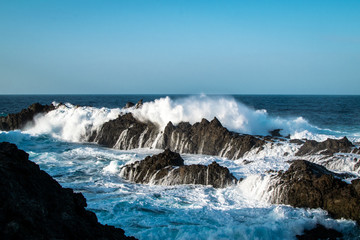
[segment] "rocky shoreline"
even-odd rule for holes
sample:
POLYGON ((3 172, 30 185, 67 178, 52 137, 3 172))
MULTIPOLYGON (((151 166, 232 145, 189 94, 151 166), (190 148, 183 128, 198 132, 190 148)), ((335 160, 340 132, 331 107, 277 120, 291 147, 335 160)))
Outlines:
POLYGON ((127 237, 122 229, 100 224, 97 219, 96 214, 85 209, 87 205, 86 200, 81 193, 74 193, 72 189, 62 187, 44 171, 40 170, 38 165, 28 160, 28 155, 25 151, 20 150, 13 144, 2 142, 0 145, 0 239, 110 239, 121 239, 134 240, 134 237, 127 237))
MULTIPOLYGON (((140 148, 146 148, 169 149, 173 152, 195 154, 202 154, 223 157, 234 160, 243 156, 248 152, 254 149, 261 151, 262 147, 268 142, 281 141, 289 141, 301 145, 295 156, 318 155, 332 156, 337 153, 360 153, 360 149, 356 148, 345 136, 343 139, 328 139, 323 142, 318 142, 314 140, 303 140, 295 139, 289 140, 281 136, 278 129, 269 132, 269 136, 258 136, 243 134, 232 132, 223 126, 217 118, 210 121, 203 119, 199 122, 192 124, 185 122, 181 122, 176 126, 169 122, 163 131, 154 123, 150 122, 142 122, 135 118, 131 112, 127 113, 121 114, 115 119, 104 123, 98 131, 91 132, 86 138, 88 142, 94 142, 107 147, 124 150, 140 148)), ((5 117, 0 117, 0 130, 9 131, 9 130, 22 129, 32 124, 37 114, 45 114, 57 108, 52 105, 43 105, 35 103, 23 110, 19 113, 11 114, 5 117)), ((140 100, 136 105, 132 103, 128 103, 124 108, 141 108, 143 102, 140 100)))
MULTIPOLYGON (((338 153, 354 153, 359 154, 360 150, 345 137, 341 139, 328 139, 322 142, 311 140, 290 140, 281 136, 278 129, 273 130, 269 136, 256 136, 241 134, 229 131, 215 118, 210 121, 204 119, 200 122, 193 124, 182 122, 175 126, 170 121, 162 131, 154 122, 142 122, 138 120, 130 113, 119 115, 116 119, 106 122, 96 131, 92 132, 88 138, 88 142, 95 142, 101 145, 118 149, 153 148, 166 149, 164 152, 134 163, 126 165, 121 169, 120 176, 129 181, 137 183, 169 185, 186 184, 197 184, 208 185, 218 188, 226 187, 234 184, 238 181, 227 168, 222 167, 215 162, 207 166, 203 165, 185 165, 179 153, 202 154, 224 157, 231 159, 238 159, 251 150, 260 151, 266 143, 278 141, 287 141, 300 145, 294 157, 304 158, 308 156, 319 156, 332 161, 338 153)), ((331 217, 351 219, 360 224, 360 179, 353 180, 350 185, 343 181, 342 177, 350 177, 329 171, 323 166, 304 160, 299 159, 292 162, 289 169, 285 172, 281 171, 274 174, 272 183, 268 190, 272 193, 271 202, 275 204, 286 204, 294 207, 309 208, 321 208, 327 211, 331 217)), ((5 131, 22 128, 33 121, 36 114, 47 113, 56 107, 34 104, 17 114, 11 114, 6 117, 0 117, 0 129, 5 131)), ((140 108, 142 103, 135 104, 127 103, 127 107, 140 108)), ((323 228, 318 226, 318 230, 327 232, 323 228)))

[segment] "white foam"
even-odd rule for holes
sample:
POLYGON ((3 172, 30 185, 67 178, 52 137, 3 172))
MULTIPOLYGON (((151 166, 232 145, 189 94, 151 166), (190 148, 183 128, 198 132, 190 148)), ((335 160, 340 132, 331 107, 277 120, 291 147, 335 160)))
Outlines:
POLYGON ((281 133, 285 135, 307 130, 314 131, 318 129, 311 125, 303 118, 299 117, 291 119, 275 118, 269 116, 266 110, 262 109, 256 110, 249 107, 237 101, 231 97, 218 97, 202 95, 173 100, 169 97, 161 98, 151 102, 147 102, 139 109, 133 110, 134 117, 142 121, 150 121, 158 124, 163 130, 170 120, 175 125, 181 122, 189 122, 192 124, 199 122, 204 118, 210 121, 215 117, 218 118, 223 125, 230 130, 248 134, 268 135, 270 130, 279 129, 283 129, 281 133))
POLYGON ((81 142, 86 141, 93 131, 97 130, 101 127, 103 123, 116 118, 121 113, 121 109, 96 108, 92 107, 82 107, 74 106, 68 103, 64 105, 60 105, 54 110, 46 114, 42 114, 35 117, 35 126, 30 128, 25 132, 35 135, 44 134, 48 134, 55 138, 75 142, 81 142))

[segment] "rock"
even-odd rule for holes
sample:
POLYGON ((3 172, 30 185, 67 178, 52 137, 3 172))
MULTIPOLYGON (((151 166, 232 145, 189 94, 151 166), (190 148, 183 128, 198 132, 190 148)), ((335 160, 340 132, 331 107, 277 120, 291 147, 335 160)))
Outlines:
POLYGON ((282 137, 282 134, 281 136, 280 131, 283 129, 275 129, 271 131, 269 131, 269 132, 272 137, 282 137))
POLYGON ((288 142, 295 144, 300 145, 304 143, 304 141, 299 139, 292 139, 288 142))
POLYGON ((46 113, 55 109, 55 106, 51 105, 42 105, 38 103, 35 103, 31 105, 26 109, 24 109, 20 112, 15 114, 9 114, 8 116, 4 117, 0 117, 0 130, 8 131, 18 129, 23 129, 27 124, 31 124, 33 121, 34 117, 38 114, 42 113, 46 113))
POLYGON ((166 149, 164 152, 157 155, 147 157, 143 160, 124 166, 121 170, 121 177, 127 180, 138 183, 147 183, 163 185, 195 184, 207 185, 211 185, 216 188, 224 188, 237 182, 236 178, 231 174, 227 168, 221 166, 214 162, 207 166, 203 165, 184 165, 184 161, 179 154, 166 149))
POLYGON ((318 142, 314 140, 307 140, 301 147, 296 154, 296 156, 301 156, 313 154, 334 155, 332 154, 341 152, 345 153, 349 153, 355 150, 355 152, 359 152, 359 149, 355 149, 355 146, 345 137, 339 140, 335 139, 329 139, 329 138, 323 142, 318 142))
POLYGON ((310 230, 305 230, 303 235, 298 235, 295 237, 299 240, 318 240, 322 239, 327 240, 335 240, 340 238, 343 237, 343 234, 333 229, 330 229, 326 228, 322 225, 318 224, 316 227, 310 230))
POLYGON ((147 147, 151 148, 156 138, 159 133, 158 127, 151 122, 145 123, 141 122, 134 118, 131 113, 127 113, 126 115, 121 115, 116 119, 110 121, 103 124, 98 133, 93 137, 93 141, 105 146, 123 150, 147 147))
POLYGON ((136 239, 132 237, 126 237, 123 230, 112 226, 102 225, 98 223, 96 215, 92 212, 85 209, 87 205, 86 200, 81 193, 74 193, 72 189, 67 188, 63 188, 45 172, 40 170, 38 165, 28 160, 28 154, 23 151, 18 149, 14 144, 4 142, 0 144, 0 239, 136 239))
POLYGON ((216 117, 210 122, 205 119, 192 125, 187 122, 181 122, 175 127, 170 121, 162 132, 153 122, 142 122, 134 118, 131 112, 118 117, 117 119, 104 123, 99 131, 91 140, 108 147, 126 150, 130 149, 147 147, 151 148, 166 149, 168 148, 173 151, 181 153, 200 154, 213 155, 222 157, 226 157, 230 159, 237 159, 241 157, 247 152, 254 148, 258 148, 265 144, 265 140, 259 137, 248 135, 244 135, 228 131, 225 127, 224 128, 216 117))
POLYGON ((130 108, 134 106, 135 106, 135 104, 131 102, 127 102, 124 108, 126 108, 124 109, 130 108))
POLYGON ((303 160, 296 160, 291 165, 289 169, 285 172, 281 172, 276 176, 276 180, 273 184, 272 187, 274 191, 272 202, 275 203, 288 204, 295 207, 316 208, 321 208, 327 211, 333 218, 342 218, 351 219, 360 222, 360 199, 358 182, 355 184, 348 184, 339 179, 339 175, 327 170, 325 167, 303 160))
POLYGON ((138 109, 142 107, 143 103, 143 99, 140 99, 135 106, 135 109, 138 109))
POLYGON ((244 135, 228 131, 225 127, 224 128, 216 117, 212 121, 208 121, 204 118, 200 123, 196 123, 192 125, 188 123, 180 123, 176 126, 169 124, 165 127, 162 145, 158 145, 162 148, 169 148, 173 151, 183 153, 212 155, 229 158, 230 159, 237 159, 243 156, 247 152, 254 148, 258 148, 265 144, 264 140, 258 137, 250 135, 244 135))

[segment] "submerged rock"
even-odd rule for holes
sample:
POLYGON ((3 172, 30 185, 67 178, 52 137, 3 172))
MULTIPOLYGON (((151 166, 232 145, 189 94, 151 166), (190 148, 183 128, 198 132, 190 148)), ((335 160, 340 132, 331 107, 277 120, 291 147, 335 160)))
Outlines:
POLYGON ((72 189, 67 188, 63 188, 45 172, 40 170, 38 165, 28 160, 28 154, 23 151, 18 149, 14 144, 4 142, 0 144, 0 239, 136 239, 132 237, 126 237, 123 230, 115 227, 99 224, 96 215, 92 212, 85 209, 87 205, 86 200, 81 193, 74 193, 72 189))
POLYGON ((314 140, 307 140, 300 148, 296 154, 296 156, 301 156, 313 154, 333 155, 334 153, 338 153, 342 152, 345 153, 349 153, 354 151, 359 153, 359 149, 355 149, 355 146, 345 137, 341 139, 332 139, 328 138, 328 139, 322 142, 318 142, 314 140))
POLYGON ((28 124, 32 124, 34 117, 38 114, 42 113, 46 113, 55 109, 55 106, 51 105, 42 105, 38 103, 31 104, 27 109, 23 109, 21 112, 13 114, 9 114, 8 116, 4 117, 0 117, 0 130, 3 130, 8 131, 18 129, 22 129, 28 124))
POLYGON ((296 160, 291 165, 289 169, 285 172, 280 172, 276 177, 277 179, 273 185, 273 190, 274 192, 272 202, 275 203, 288 204, 295 207, 317 208, 321 208, 327 211, 333 218, 343 218, 355 220, 360 224, 360 207, 359 182, 357 179, 353 184, 348 184, 339 179, 339 175, 327 170, 325 167, 303 160, 296 160))
POLYGON ((236 178, 231 174, 227 168, 221 166, 214 162, 207 166, 203 165, 184 165, 184 161, 179 154, 171 151, 168 149, 157 155, 147 157, 143 160, 124 166, 121 170, 121 175, 123 178, 136 183, 147 183, 163 185, 195 184, 207 185, 211 185, 216 188, 224 188, 237 182, 236 178))

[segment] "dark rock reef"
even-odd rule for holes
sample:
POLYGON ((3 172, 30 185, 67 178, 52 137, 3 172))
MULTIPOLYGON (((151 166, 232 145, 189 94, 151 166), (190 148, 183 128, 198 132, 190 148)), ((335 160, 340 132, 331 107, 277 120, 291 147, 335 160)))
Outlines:
POLYGON ((250 135, 245 135, 232 132, 223 127, 216 117, 210 122, 205 119, 198 123, 192 125, 187 122, 181 122, 175 127, 170 121, 165 128, 164 131, 160 131, 158 127, 153 123, 149 122, 142 122, 133 117, 132 113, 128 113, 124 115, 121 115, 116 119, 103 124, 98 133, 94 134, 90 141, 94 141, 102 145, 119 149, 129 149, 146 147, 162 149, 168 149, 182 153, 199 154, 214 155, 224 157, 231 159, 238 159, 251 149, 261 147, 265 142, 264 138, 250 135))
POLYGON ((38 165, 28 160, 28 154, 21 150, 17 149, 16 145, 4 142, 0 144, 0 239, 136 239, 132 237, 126 237, 123 230, 112 226, 102 225, 98 222, 95 214, 85 209, 87 205, 86 200, 81 193, 74 193, 72 189, 67 188, 63 188, 45 172, 40 170, 38 165))
POLYGON ((321 208, 327 211, 333 218, 343 218, 355 220, 360 224, 360 181, 356 180, 352 181, 352 184, 348 184, 339 179, 339 175, 327 170, 325 167, 303 160, 295 160, 286 172, 280 172, 276 177, 277 179, 273 185, 274 192, 272 202, 275 203, 288 204, 295 207, 316 208, 321 208))
POLYGON ((179 154, 171 151, 168 149, 158 155, 148 156, 143 160, 124 166, 121 170, 121 175, 123 178, 136 183, 147 183, 165 185, 193 184, 210 185, 216 188, 222 188, 236 183, 236 178, 230 173, 228 169, 219 165, 215 162, 207 166, 201 165, 184 165, 184 161, 179 154))
POLYGON ((355 152, 353 153, 359 152, 359 149, 356 149, 354 145, 345 137, 341 138, 343 139, 328 139, 322 142, 318 142, 314 140, 307 140, 301 147, 296 154, 296 156, 301 156, 313 154, 332 155, 335 153, 339 153, 341 152, 346 153, 355 152))
POLYGON ((0 130, 8 131, 18 129, 22 129, 27 125, 32 123, 34 118, 37 114, 44 113, 46 113, 55 109, 55 106, 51 105, 42 105, 38 103, 35 103, 31 105, 26 109, 21 110, 21 112, 13 114, 9 114, 8 116, 4 117, 0 117, 0 130))

